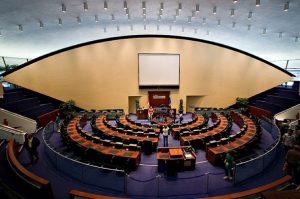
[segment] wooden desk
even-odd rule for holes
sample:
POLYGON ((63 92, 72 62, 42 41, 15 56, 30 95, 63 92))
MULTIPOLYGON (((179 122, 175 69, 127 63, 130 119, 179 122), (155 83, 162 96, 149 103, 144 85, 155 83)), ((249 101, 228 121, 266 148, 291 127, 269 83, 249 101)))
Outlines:
POLYGON ((192 148, 189 146, 185 146, 187 147, 164 147, 158 148, 157 153, 158 167, 158 171, 161 172, 167 172, 171 170, 179 171, 186 170, 191 170, 195 169, 196 155, 192 148))
MULTIPOLYGON (((143 131, 144 133, 144 131, 148 131, 150 128, 143 125, 140 126, 130 123, 127 119, 125 115, 121 115, 123 116, 120 116, 119 121, 124 125, 129 127, 133 129, 139 129, 143 131)), ((158 128, 153 128, 154 132, 158 134, 159 132, 160 134, 160 129, 158 128)))
POLYGON ((206 157, 208 161, 214 165, 215 165, 223 162, 220 162, 222 158, 220 157, 225 156, 225 155, 228 151, 235 150, 239 151, 238 150, 243 147, 247 147, 246 146, 251 140, 255 138, 256 134, 256 127, 254 122, 246 116, 243 115, 238 113, 234 113, 233 120, 236 121, 239 126, 243 126, 246 125, 247 129, 243 136, 239 137, 241 138, 237 138, 233 141, 230 141, 230 142, 224 145, 220 145, 212 148, 208 148, 206 152, 206 157))

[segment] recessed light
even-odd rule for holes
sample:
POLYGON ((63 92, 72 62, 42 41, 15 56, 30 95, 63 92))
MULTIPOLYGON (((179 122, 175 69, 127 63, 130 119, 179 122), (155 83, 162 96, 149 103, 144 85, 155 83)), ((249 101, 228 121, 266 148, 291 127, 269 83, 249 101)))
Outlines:
POLYGON ((77 20, 78 24, 81 24, 81 18, 78 16, 77 15, 77 20))
POLYGON ((84 11, 88 11, 88 6, 87 2, 84 2, 84 11))
POLYGON ((108 5, 107 1, 104 1, 104 9, 107 10, 108 9, 108 5))
POLYGON ((231 17, 234 17, 235 9, 231 9, 231 17))
POLYGON ((62 12, 66 12, 66 5, 64 4, 62 4, 62 12))
POLYGON ((260 2, 260 0, 256 0, 256 5, 257 7, 261 5, 260 2))
POLYGON ((284 6, 284 11, 288 11, 289 9, 289 1, 287 1, 284 6))
POLYGON ((164 10, 164 3, 161 3, 160 6, 160 10, 164 10))
POLYGON ((213 14, 216 14, 217 10, 217 7, 215 5, 213 8, 213 14))
POLYGON ((127 1, 124 1, 123 3, 123 7, 124 9, 128 9, 127 5, 127 1))
POLYGON ((62 19, 60 17, 58 20, 59 25, 62 25, 62 19))
POLYGON ((178 6, 178 10, 181 11, 182 9, 182 3, 179 3, 178 6))
POLYGON ((200 10, 200 5, 198 4, 196 4, 196 12, 199 12, 200 10))
POLYGON ((248 15, 248 20, 251 20, 252 18, 252 12, 249 12, 248 15))
POLYGON ((95 15, 95 22, 99 22, 99 20, 98 15, 95 15))

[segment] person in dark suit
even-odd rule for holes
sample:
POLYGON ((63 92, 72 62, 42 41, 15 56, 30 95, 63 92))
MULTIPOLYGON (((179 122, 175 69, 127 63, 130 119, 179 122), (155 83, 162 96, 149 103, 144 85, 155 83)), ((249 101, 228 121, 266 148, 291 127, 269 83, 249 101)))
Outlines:
POLYGON ((33 134, 26 134, 24 146, 25 148, 28 152, 30 160, 30 163, 33 164, 33 163, 38 161, 39 158, 37 149, 40 144, 40 143, 39 139, 33 136, 33 134))

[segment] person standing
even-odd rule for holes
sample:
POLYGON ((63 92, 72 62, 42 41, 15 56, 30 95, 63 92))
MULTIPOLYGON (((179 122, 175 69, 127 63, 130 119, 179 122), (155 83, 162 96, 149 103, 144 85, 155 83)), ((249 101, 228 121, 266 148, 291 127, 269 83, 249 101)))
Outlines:
POLYGON ((168 147, 168 137, 169 131, 168 133, 169 129, 168 126, 164 126, 163 129, 163 135, 164 147, 168 147))
POLYGON ((182 124, 183 118, 183 114, 181 112, 179 115, 179 123, 182 124))
POLYGON ((288 132, 284 134, 282 138, 282 142, 284 146, 285 154, 287 154, 288 150, 292 149, 294 144, 295 144, 295 136, 293 135, 293 131, 292 129, 288 129, 288 132))
POLYGON ((148 118, 150 122, 152 121, 152 117, 153 117, 154 110, 152 106, 151 105, 148 109, 148 118))
POLYGON ((230 179, 228 180, 232 180, 233 178, 234 161, 234 159, 233 155, 231 151, 230 151, 226 154, 224 162, 225 166, 225 173, 226 175, 224 177, 225 180, 230 179))
POLYGON ((292 176, 294 183, 297 184, 299 183, 299 174, 298 168, 300 164, 300 151, 299 153, 300 146, 298 145, 294 145, 293 148, 288 151, 285 158, 285 162, 287 165, 287 174, 291 176, 292 176))
POLYGON ((40 144, 40 143, 39 139, 33 136, 33 134, 26 134, 24 146, 26 150, 27 149, 30 160, 31 165, 32 164, 34 163, 34 158, 36 162, 37 162, 39 158, 37 149, 40 144))
POLYGON ((60 132, 61 122, 60 115, 58 112, 55 119, 56 126, 57 128, 57 132, 60 132))

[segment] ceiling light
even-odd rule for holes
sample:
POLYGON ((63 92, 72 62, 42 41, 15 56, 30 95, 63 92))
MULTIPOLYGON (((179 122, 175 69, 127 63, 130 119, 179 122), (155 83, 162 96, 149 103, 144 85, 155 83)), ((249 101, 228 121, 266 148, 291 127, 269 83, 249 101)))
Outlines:
POLYGON ((219 27, 221 24, 221 20, 219 18, 217 24, 219 27))
POLYGON ((84 11, 87 11, 88 10, 88 6, 87 2, 84 2, 84 11))
POLYGON ((252 12, 249 12, 248 15, 248 20, 251 20, 252 18, 252 12))
POLYGON ((236 24, 236 22, 233 22, 232 24, 232 28, 235 28, 236 24))
POLYGON ((146 7, 146 2, 144 0, 142 3, 142 9, 144 9, 145 11, 146 7))
POLYGON ((159 25, 157 25, 157 31, 159 31, 159 25))
POLYGON ((184 27, 182 25, 182 32, 184 32, 184 27))
POLYGON ((99 22, 99 20, 98 15, 95 15, 95 22, 99 22))
POLYGON ((128 17, 128 21, 132 20, 131 19, 131 17, 129 13, 127 16, 128 17))
POLYGON ((182 9, 182 3, 179 3, 178 8, 179 11, 183 10, 182 9))
POLYGON ((2 37, 2 31, 0 31, 0 37, 2 37))
POLYGON ((112 21, 115 21, 115 17, 113 13, 111 16, 112 17, 112 21))
POLYGON ((66 12, 66 8, 65 4, 62 4, 62 12, 66 12))
POLYGON ((174 15, 174 19, 173 21, 175 24, 176 20, 176 15, 174 15))
POLYGON ((237 0, 233 0, 233 3, 237 3, 239 1, 237 0))
POLYGON ((298 42, 299 38, 297 35, 295 38, 295 42, 298 42))
POLYGON ((21 31, 23 31, 23 26, 22 25, 18 25, 18 29, 21 31))
POLYGON ((202 24, 205 25, 206 23, 206 18, 203 18, 202 20, 202 24))
POLYGON ((161 3, 160 6, 160 10, 163 10, 164 8, 164 3, 161 3))
POLYGON ((144 30, 146 30, 146 24, 144 24, 144 30))
POLYGON ((231 17, 235 16, 234 15, 235 9, 231 9, 231 17))
POLYGON ((188 19, 188 23, 191 23, 191 16, 189 16, 188 19))
POLYGON ((217 10, 217 7, 215 5, 213 8, 213 14, 216 14, 217 10))
POLYGON ((200 5, 198 4, 196 4, 196 12, 199 12, 200 10, 200 5))
POLYGON ((78 16, 77 15, 77 20, 78 24, 81 24, 81 18, 78 16))
POLYGON ((177 8, 176 12, 176 16, 179 16, 179 10, 177 8))
POLYGON ((62 19, 60 17, 58 20, 59 25, 62 25, 62 19))
POLYGON ((282 34, 284 33, 280 32, 279 33, 279 38, 282 38, 282 34))
POLYGON ((159 15, 158 17, 158 21, 161 21, 161 16, 159 15))
POLYGON ((44 25, 42 21, 39 21, 39 27, 42 28, 44 27, 44 25))
POLYGON ((104 9, 107 10, 108 9, 108 5, 107 1, 104 1, 104 9))
POLYGON ((143 18, 144 21, 146 21, 146 15, 144 15, 143 18))
POLYGON ((289 9, 289 1, 287 1, 284 6, 284 11, 288 11, 289 9))
POLYGON ((129 9, 126 9, 126 13, 125 11, 126 15, 129 15, 129 9))
POLYGON ((248 25, 247 28, 247 30, 251 30, 251 25, 248 25))
POLYGON ((266 34, 266 28, 263 28, 262 34, 266 34))
POLYGON ((143 9, 143 15, 146 15, 146 11, 147 10, 143 9))
POLYGON ((195 11, 193 9, 192 14, 192 18, 196 17, 195 16, 195 11))
POLYGON ((117 27, 117 31, 120 31, 120 29, 118 25, 117 27))
POLYGON ((128 9, 127 5, 127 1, 124 1, 123 6, 123 7, 125 10, 128 9))
POLYGON ((261 5, 260 2, 260 0, 256 0, 256 5, 257 7, 261 5))

